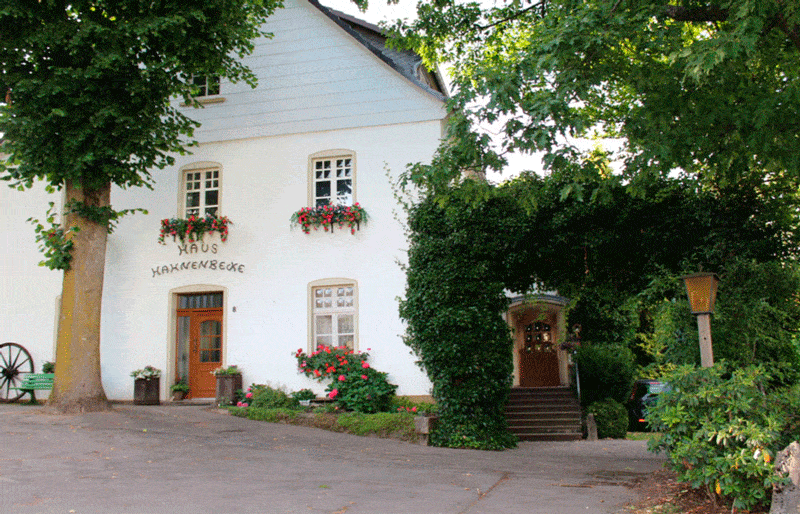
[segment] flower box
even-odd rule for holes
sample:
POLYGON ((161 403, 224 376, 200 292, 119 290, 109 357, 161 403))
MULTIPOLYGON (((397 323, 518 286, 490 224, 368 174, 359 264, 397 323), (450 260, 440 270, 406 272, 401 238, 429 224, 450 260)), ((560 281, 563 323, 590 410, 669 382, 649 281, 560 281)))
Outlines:
POLYGON ((292 224, 300 225, 304 233, 309 234, 312 228, 317 231, 321 226, 326 231, 333 232, 335 225, 341 229, 345 226, 350 229, 351 234, 355 234, 355 231, 360 228, 361 223, 366 223, 368 219, 366 212, 357 202, 353 206, 333 205, 325 205, 312 208, 308 207, 303 207, 292 215, 291 220, 292 224))
POLYGON ((151 378, 137 378, 134 382, 134 396, 133 403, 137 405, 160 405, 160 377, 153 377, 151 378))
POLYGON ((218 232, 222 242, 226 242, 228 235, 228 225, 234 224, 227 217, 208 215, 204 217, 199 217, 191 216, 187 219, 177 218, 170 218, 161 220, 161 227, 158 242, 165 245, 165 238, 171 237, 175 240, 192 243, 198 241, 202 241, 204 234, 218 232))
POLYGON ((216 374, 216 406, 225 406, 233 404, 236 391, 243 388, 242 383, 243 383, 241 374, 216 374))

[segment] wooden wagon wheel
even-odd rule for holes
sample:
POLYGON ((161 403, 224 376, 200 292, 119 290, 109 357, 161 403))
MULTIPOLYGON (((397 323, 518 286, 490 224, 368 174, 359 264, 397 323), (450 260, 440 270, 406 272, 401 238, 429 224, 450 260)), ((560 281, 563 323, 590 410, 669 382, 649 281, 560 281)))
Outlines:
POLYGON ((18 344, 9 342, 0 345, 0 402, 14 402, 27 393, 12 388, 18 386, 22 379, 22 374, 27 373, 33 373, 34 367, 33 360, 28 351, 22 346, 18 344))

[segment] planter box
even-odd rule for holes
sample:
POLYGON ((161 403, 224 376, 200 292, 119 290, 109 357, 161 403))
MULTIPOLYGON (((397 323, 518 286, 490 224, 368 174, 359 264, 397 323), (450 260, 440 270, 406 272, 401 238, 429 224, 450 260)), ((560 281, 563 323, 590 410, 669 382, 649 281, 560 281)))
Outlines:
POLYGON ((160 377, 148 379, 135 379, 134 388, 134 396, 133 403, 137 405, 160 405, 160 377))
POLYGON ((242 389, 242 374, 237 374, 235 375, 220 375, 216 376, 216 405, 223 406, 232 404, 235 397, 235 391, 241 389, 242 389))

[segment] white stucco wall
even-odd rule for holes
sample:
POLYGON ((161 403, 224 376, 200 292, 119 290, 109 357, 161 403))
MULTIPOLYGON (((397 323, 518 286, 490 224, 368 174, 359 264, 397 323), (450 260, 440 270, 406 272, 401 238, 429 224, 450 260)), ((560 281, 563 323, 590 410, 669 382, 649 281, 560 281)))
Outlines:
POLYGON ((156 173, 156 190, 113 191, 112 202, 118 208, 145 207, 150 213, 125 219, 109 239, 104 296, 102 343, 104 385, 110 398, 129 398, 133 392, 129 371, 151 364, 169 371, 165 383, 172 382, 171 335, 170 291, 180 287, 205 284, 225 289, 226 364, 236 364, 243 368, 245 383, 270 383, 294 389, 305 387, 322 389, 297 372, 293 353, 298 348, 308 349, 308 283, 324 278, 347 278, 357 281, 359 300, 359 351, 370 350, 374 367, 389 372, 391 381, 400 385, 399 394, 429 394, 429 384, 400 338, 404 329, 398 317, 397 297, 404 294, 405 276, 399 264, 406 259, 404 229, 394 216, 403 213, 394 201, 386 167, 396 175, 410 162, 428 160, 441 131, 439 122, 347 130, 201 145, 191 156, 182 156, 173 168, 156 173), (371 220, 352 236, 347 230, 306 234, 288 224, 291 214, 307 204, 308 155, 325 149, 350 149, 356 156, 357 201, 366 209, 371 220), (212 161, 222 163, 223 194, 221 212, 233 221, 228 241, 222 244, 217 237, 206 239, 208 253, 180 254, 177 243, 157 244, 159 220, 174 216, 178 208, 179 168, 196 161, 212 161), (202 269, 155 273, 163 267, 187 261, 212 259, 243 267, 243 272, 202 269))
POLYGON ((0 343, 14 342, 23 346, 31 353, 37 373, 41 370, 42 362, 54 360, 54 331, 57 301, 61 288, 62 274, 37 265, 43 258, 35 243, 34 226, 26 221, 31 216, 44 222, 49 202, 54 202, 57 210, 61 203, 60 193, 47 194, 43 185, 39 184, 24 193, 7 187, 5 183, 0 183, 0 343))

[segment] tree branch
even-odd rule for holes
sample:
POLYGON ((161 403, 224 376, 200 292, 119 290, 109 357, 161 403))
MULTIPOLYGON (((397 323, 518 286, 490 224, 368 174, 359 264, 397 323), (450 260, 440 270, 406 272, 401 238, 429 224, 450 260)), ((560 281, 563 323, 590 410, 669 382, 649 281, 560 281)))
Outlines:
POLYGON ((544 16, 544 10, 546 6, 546 2, 547 1, 543 0, 535 4, 533 4, 528 7, 518 11, 512 15, 501 19, 486 25, 482 25, 476 24, 476 28, 481 31, 484 31, 488 29, 519 17, 527 12, 537 8, 541 8, 544 16))

